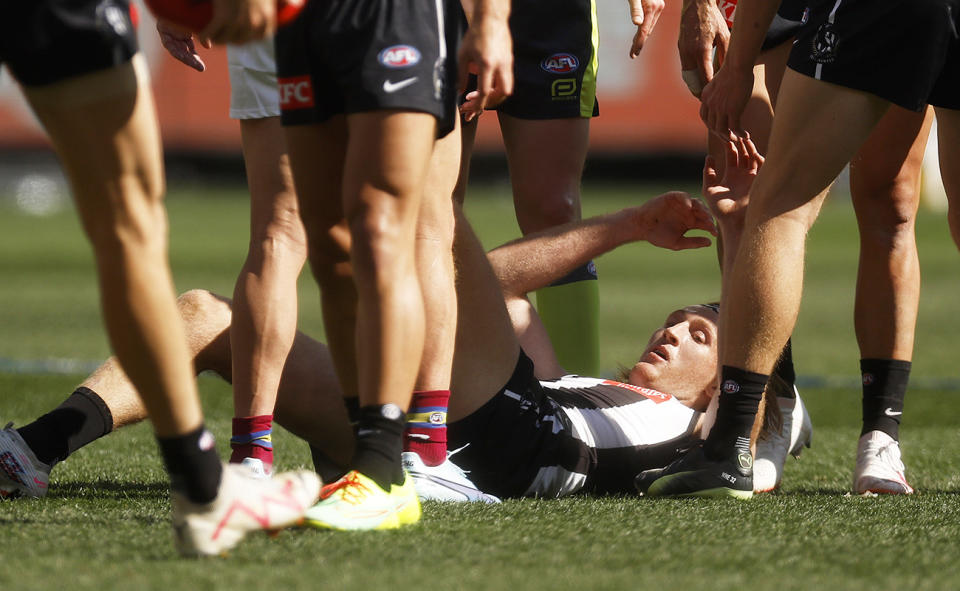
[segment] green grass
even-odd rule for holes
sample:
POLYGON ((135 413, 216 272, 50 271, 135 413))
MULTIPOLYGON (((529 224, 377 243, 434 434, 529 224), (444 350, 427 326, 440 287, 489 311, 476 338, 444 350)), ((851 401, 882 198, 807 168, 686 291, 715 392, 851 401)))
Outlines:
MULTIPOLYGON (((51 492, 45 499, 0 503, 0 589, 231 588, 267 585, 278 588, 678 589, 731 587, 746 584, 756 588, 946 589, 960 586, 955 558, 960 552, 960 440, 954 389, 914 388, 909 395, 902 439, 911 480, 919 493, 910 498, 847 497, 859 420, 859 392, 852 387, 804 389, 815 427, 813 447, 797 462, 789 460, 782 493, 739 502, 575 498, 558 501, 511 500, 498 507, 426 505, 422 524, 399 532, 339 534, 306 531, 286 532, 275 539, 254 535, 224 560, 182 561, 172 549, 165 478, 148 425, 133 426, 83 449, 55 470, 51 492)), ((95 361, 108 353, 98 313, 91 257, 70 212, 41 219, 24 216, 0 198, 0 315, 2 359, 68 358, 95 361)), ((717 276, 713 251, 673 253, 635 244, 601 259, 603 363, 631 362, 663 315, 683 304, 716 298, 717 276)), ((858 357, 852 326, 852 291, 856 270, 856 235, 849 203, 829 204, 810 240, 804 303, 794 342, 799 374, 855 381, 858 357)), ((246 203, 238 191, 175 195, 170 201, 172 258, 178 288, 204 287, 229 294, 246 247, 246 203)), ((956 379, 957 278, 960 263, 941 216, 924 213, 918 227, 924 280, 913 382, 921 385, 956 379)), ((0 373, 0 418, 23 424, 61 401, 83 376, 0 373)), ((489 246, 513 236, 512 208, 504 190, 490 189, 471 194, 468 213, 489 246)), ((211 378, 199 380, 207 416, 225 455, 231 411, 229 387, 211 378)), ((586 190, 586 214, 613 209, 654 195, 661 188, 607 189, 597 187, 586 190)), ((301 282, 301 325, 310 333, 321 335, 316 289, 306 273, 301 282)), ((280 468, 310 464, 305 446, 282 430, 275 435, 280 468)))

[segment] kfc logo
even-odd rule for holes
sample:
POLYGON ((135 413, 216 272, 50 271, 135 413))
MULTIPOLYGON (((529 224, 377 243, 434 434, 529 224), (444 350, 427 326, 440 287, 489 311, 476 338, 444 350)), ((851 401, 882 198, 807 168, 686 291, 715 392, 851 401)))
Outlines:
POLYGON ((282 78, 278 80, 280 105, 283 110, 310 108, 314 106, 314 96, 311 81, 308 75, 288 78, 282 78))

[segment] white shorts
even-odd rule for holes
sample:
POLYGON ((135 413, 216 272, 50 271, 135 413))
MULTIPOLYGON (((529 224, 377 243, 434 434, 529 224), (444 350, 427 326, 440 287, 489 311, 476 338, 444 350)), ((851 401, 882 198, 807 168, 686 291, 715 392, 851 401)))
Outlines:
POLYGON ((276 65, 273 38, 269 38, 241 45, 227 45, 228 66, 231 90, 229 117, 233 119, 255 119, 280 116, 280 111, 276 72, 276 65))

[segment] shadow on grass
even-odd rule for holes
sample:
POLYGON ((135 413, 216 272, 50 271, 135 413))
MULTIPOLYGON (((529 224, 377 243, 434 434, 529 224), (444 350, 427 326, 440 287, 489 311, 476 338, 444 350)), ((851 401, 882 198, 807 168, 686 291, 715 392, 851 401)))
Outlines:
POLYGON ((121 482, 109 480, 100 479, 93 481, 71 481, 58 484, 48 492, 48 497, 57 499, 74 498, 113 500, 165 500, 169 498, 169 485, 164 482, 141 483, 137 482, 121 482))

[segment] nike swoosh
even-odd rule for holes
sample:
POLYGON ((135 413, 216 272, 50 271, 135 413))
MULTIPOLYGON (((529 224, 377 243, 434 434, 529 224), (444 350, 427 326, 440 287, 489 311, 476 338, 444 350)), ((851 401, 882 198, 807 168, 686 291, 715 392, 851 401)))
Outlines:
POLYGON ((884 410, 884 414, 891 417, 895 416, 899 416, 902 415, 902 411, 896 412, 893 411, 892 408, 889 407, 884 410))
POLYGON ((384 92, 389 93, 393 93, 401 89, 411 85, 417 81, 418 77, 411 77, 397 82, 393 82, 386 79, 383 84, 383 88, 384 92))

